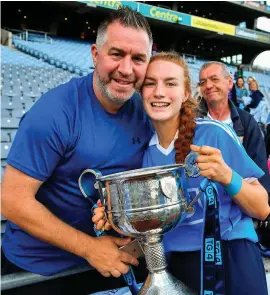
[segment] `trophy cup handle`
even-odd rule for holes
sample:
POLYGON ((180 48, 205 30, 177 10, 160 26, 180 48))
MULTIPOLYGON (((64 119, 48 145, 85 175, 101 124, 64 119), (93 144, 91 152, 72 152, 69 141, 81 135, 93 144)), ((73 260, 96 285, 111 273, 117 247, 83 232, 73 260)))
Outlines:
MULTIPOLYGON (((87 169, 83 171, 78 180, 78 184, 81 192, 86 199, 88 199, 90 194, 88 187, 87 175, 88 176, 90 175, 88 174, 93 174, 95 177, 97 179, 101 177, 102 177, 102 175, 100 171, 96 169, 87 169)), ((94 188, 99 190, 100 195, 102 203, 103 203, 103 192, 97 180, 94 185, 94 188)))
POLYGON ((189 213, 193 212, 193 206, 195 203, 199 198, 201 193, 204 192, 209 182, 209 179, 208 178, 204 178, 200 184, 200 188, 199 191, 192 201, 189 203, 187 209, 189 213))
MULTIPOLYGON (((105 204, 103 194, 107 193, 106 192, 106 189, 101 187, 101 186, 98 181, 98 179, 103 176, 102 175, 100 171, 95 169, 87 169, 83 171, 78 180, 78 184, 81 192, 86 199, 90 200, 94 208, 96 205, 89 197, 90 193, 88 189, 88 180, 86 176, 90 174, 94 175, 97 181, 95 182, 94 187, 94 188, 99 190, 99 193, 103 207, 105 204)), ((130 265, 130 270, 125 274, 123 275, 132 295, 137 295, 139 291, 139 287, 137 285, 136 279, 131 266, 130 265)), ((97 236, 102 235, 106 235, 106 233, 102 230, 95 230, 97 236)))

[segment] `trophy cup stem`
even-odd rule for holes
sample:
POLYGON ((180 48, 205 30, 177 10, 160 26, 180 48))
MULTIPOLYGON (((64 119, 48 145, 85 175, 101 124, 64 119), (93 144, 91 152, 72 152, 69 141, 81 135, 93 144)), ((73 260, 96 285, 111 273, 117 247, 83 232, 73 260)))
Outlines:
POLYGON ((138 294, 139 295, 195 295, 196 293, 190 289, 183 283, 170 274, 166 269, 167 265, 165 253, 162 241, 163 236, 158 234, 156 235, 151 235, 146 237, 142 243, 143 245, 147 267, 149 271, 149 274, 138 294))
POLYGON ((147 266, 150 273, 153 273, 164 270, 166 269, 167 265, 164 249, 162 241, 162 236, 160 235, 152 235, 147 237, 146 243, 144 245, 144 249, 147 266))

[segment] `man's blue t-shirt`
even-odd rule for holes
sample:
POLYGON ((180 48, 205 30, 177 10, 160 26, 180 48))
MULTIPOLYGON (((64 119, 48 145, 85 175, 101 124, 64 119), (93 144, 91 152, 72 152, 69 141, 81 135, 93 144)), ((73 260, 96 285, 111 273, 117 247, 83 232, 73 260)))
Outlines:
MULTIPOLYGON (((43 95, 23 118, 7 159, 7 163, 26 174, 34 178, 44 182, 36 194, 36 199, 43 204, 57 217, 71 226, 95 237, 91 213, 92 204, 80 192, 78 184, 78 178, 83 171, 88 168, 100 170, 103 175, 134 169, 141 168, 144 152, 152 135, 152 131, 147 117, 143 109, 141 97, 137 94, 124 104, 116 114, 106 112, 95 96, 93 89, 93 75, 91 74, 85 77, 74 79, 69 82, 54 89, 43 95)), ((13 223, 8 221, 2 243, 4 253, 11 262, 26 270, 44 275, 51 275, 71 267, 86 264, 85 260, 77 256, 39 240, 25 232, 13 223)), ((94 176, 89 185, 91 197, 95 203, 99 197, 93 186, 94 176)))
MULTIPOLYGON (((193 143, 198 146, 207 145, 221 150, 223 158, 227 165, 248 181, 252 181, 252 178, 260 178, 264 173, 249 157, 244 149, 237 136, 231 127, 218 121, 212 120, 197 119, 193 143)), ((219 195, 219 207, 221 234, 223 240, 246 239, 257 243, 258 239, 253 224, 252 219, 244 213, 234 201, 232 197, 227 195, 222 185, 216 182, 219 195)), ((199 250, 201 247, 203 224, 205 197, 203 193, 195 204, 195 211, 193 215, 189 215, 184 222, 171 231, 165 234, 164 241, 165 250, 168 252, 173 251, 192 251, 199 250)), ((143 167, 147 167, 171 164, 175 163, 175 151, 173 148, 168 155, 164 154, 154 139, 154 135, 144 156, 143 167)), ((192 200, 198 193, 200 183, 204 177, 200 176, 196 178, 188 178, 188 191, 192 200)))

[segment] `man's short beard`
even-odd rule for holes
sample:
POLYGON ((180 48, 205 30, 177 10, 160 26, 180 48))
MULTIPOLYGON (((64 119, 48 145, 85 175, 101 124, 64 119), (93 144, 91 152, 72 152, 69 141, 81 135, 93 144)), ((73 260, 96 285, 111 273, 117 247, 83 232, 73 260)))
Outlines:
POLYGON ((118 104, 122 104, 129 100, 134 94, 136 90, 132 91, 132 92, 128 97, 124 97, 120 95, 119 96, 115 96, 110 92, 108 87, 107 84, 108 84, 99 74, 97 70, 96 71, 96 80, 97 88, 100 89, 101 93, 111 101, 118 104))

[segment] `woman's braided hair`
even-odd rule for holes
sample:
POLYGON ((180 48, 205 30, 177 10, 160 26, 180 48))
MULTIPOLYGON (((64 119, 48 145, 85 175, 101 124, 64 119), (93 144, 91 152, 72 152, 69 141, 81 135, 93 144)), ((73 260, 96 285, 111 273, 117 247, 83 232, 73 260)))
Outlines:
POLYGON ((173 52, 162 52, 157 54, 150 59, 150 63, 161 60, 164 61, 168 61, 176 64, 183 68, 184 72, 184 80, 185 92, 187 96, 188 94, 188 99, 183 103, 180 111, 180 115, 179 130, 178 137, 175 142, 175 146, 176 154, 175 159, 176 163, 183 163, 190 150, 190 144, 192 144, 193 136, 194 138, 195 128, 196 124, 194 120, 197 116, 198 104, 196 100, 191 96, 191 82, 188 68, 185 62, 178 53, 171 51, 173 52))

